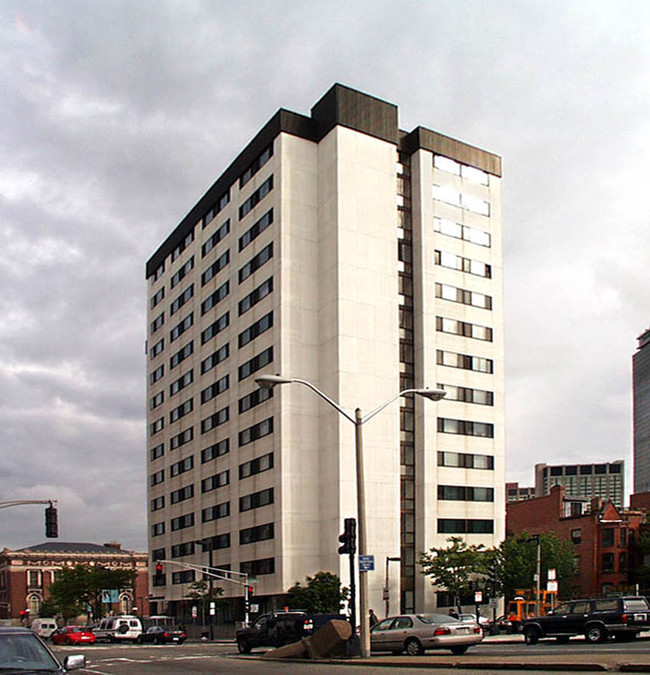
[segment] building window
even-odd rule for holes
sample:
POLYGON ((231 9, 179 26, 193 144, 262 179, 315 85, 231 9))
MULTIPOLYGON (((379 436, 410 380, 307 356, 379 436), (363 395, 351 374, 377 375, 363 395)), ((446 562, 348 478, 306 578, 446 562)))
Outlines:
POLYGON ((194 513, 189 513, 178 517, 171 519, 170 523, 171 531, 177 531, 181 529, 185 529, 194 526, 195 519, 194 517, 194 513))
POLYGON ((444 418, 438 418, 438 432, 443 433, 455 434, 467 436, 475 436, 480 437, 493 438, 494 434, 494 425, 490 423, 476 422, 472 421, 444 418))
POLYGON ((212 354, 201 362, 201 374, 204 374, 223 361, 229 356, 229 344, 226 343, 212 354))
POLYGON ((201 304, 201 313, 203 317, 210 309, 214 307, 229 294, 229 280, 227 280, 218 288, 205 300, 201 304))
POLYGON ((165 523, 163 522, 159 522, 161 523, 156 523, 151 526, 151 536, 154 537, 159 536, 165 533, 165 523))
POLYGON ((614 572, 614 553, 602 553, 602 572, 614 572))
POLYGON ((238 412, 241 414, 273 397, 273 389, 267 389, 261 387, 246 395, 239 399, 238 404, 238 412))
POLYGON ((151 500, 150 509, 152 512, 164 508, 165 503, 165 499, 164 496, 160 496, 151 500))
POLYGON ((193 440, 193 427, 189 427, 178 434, 174 436, 170 439, 170 450, 174 450, 181 446, 190 442, 193 440))
POLYGON ((273 155, 273 145, 272 143, 264 149, 251 163, 240 176, 239 183, 240 189, 258 172, 260 168, 266 164, 273 155))
POLYGON ((243 202, 239 209, 239 220, 241 220, 265 197, 270 193, 273 188, 273 174, 262 183, 259 188, 252 193, 248 199, 243 202))
POLYGON ((150 477, 150 486, 154 486, 164 481, 164 470, 160 470, 158 471, 153 473, 150 477))
POLYGON ((225 391, 229 389, 229 375, 226 374, 208 387, 201 391, 201 403, 203 404, 213 399, 225 391))
POLYGON ((223 208, 229 203, 230 199, 230 194, 228 189, 224 194, 220 196, 210 209, 206 213, 203 217, 203 228, 207 227, 223 208))
POLYGON ((193 341, 190 341, 177 352, 170 357, 170 370, 174 368, 187 358, 193 354, 193 341))
POLYGON ((239 511, 244 512, 272 504, 274 501, 274 488, 269 488, 241 497, 239 501, 239 511))
POLYGON ((173 409, 170 413, 170 424, 175 422, 184 416, 192 412, 193 408, 193 399, 189 399, 180 405, 173 409))
POLYGON ((463 164, 457 162, 441 155, 435 155, 433 161, 434 167, 441 170, 463 178, 473 183, 489 186, 489 174, 479 169, 463 164))
POLYGON ((152 282, 156 282, 163 274, 165 269, 165 265, 164 260, 156 269, 153 274, 152 278, 152 282))
POLYGON ((160 391, 150 399, 150 409, 153 410, 164 402, 164 391, 160 391))
POLYGON ((466 322, 438 316, 436 318, 436 330, 440 332, 452 334, 479 340, 493 342, 493 332, 491 328, 466 322))
POLYGON ((457 401, 481 405, 494 406, 494 394, 490 391, 446 384, 438 383, 438 387, 445 390, 447 393, 445 400, 452 401, 457 401))
POLYGON ((250 309, 273 291, 273 278, 271 276, 261 284, 239 302, 238 308, 240 316, 250 309))
POLYGON ((229 407, 227 406, 201 421, 201 433, 203 434, 225 423, 229 420, 229 407))
POLYGON ((152 297, 151 300, 151 308, 153 308, 159 304, 162 300, 163 299, 165 294, 165 289, 163 285, 152 297))
POLYGON ((274 558, 265 558, 267 559, 262 559, 250 561, 245 561, 240 563, 240 571, 249 575, 250 576, 258 576, 275 573, 275 569, 274 558))
POLYGON ((155 333, 164 323, 164 312, 163 312, 152 322, 150 326, 150 330, 151 334, 155 333))
POLYGON ((164 427, 164 418, 162 417, 153 422, 150 426, 150 436, 152 436, 161 431, 164 427))
POLYGON ((201 491, 204 493, 223 487, 229 484, 229 470, 225 470, 209 477, 201 481, 201 491))
POLYGON ((273 362, 273 347, 269 347, 241 365, 238 369, 238 378, 240 382, 255 372, 273 362))
POLYGON ((240 268, 238 273, 239 283, 241 283, 249 277, 273 257, 273 242, 271 242, 248 262, 244 266, 240 268))
POLYGON ((193 312, 191 312, 178 324, 170 331, 170 342, 172 342, 182 335, 183 333, 193 325, 193 312))
POLYGON ((273 312, 270 312, 259 319, 238 335, 238 344, 239 348, 244 346, 269 329, 273 326, 273 312))
POLYGON ((274 523, 268 523, 266 524, 258 525, 240 530, 239 535, 239 541, 240 545, 244 545, 261 541, 269 540, 274 538, 274 523))
POLYGON ((463 225, 447 219, 443 219, 438 217, 434 217, 434 230, 444 235, 460 239, 482 246, 487 247, 491 247, 491 234, 480 229, 463 225))
POLYGON ((493 374, 493 360, 487 358, 453 352, 449 351, 437 350, 437 361, 438 365, 490 374, 493 374))
POLYGON ((272 208, 266 213, 239 238, 239 250, 240 252, 262 233, 266 229, 273 223, 273 208, 272 208))
POLYGON ((165 548, 160 548, 152 550, 151 555, 152 561, 156 561, 165 559, 165 548))
POLYGON ((435 283, 435 296, 439 298, 483 309, 492 310, 492 297, 484 294, 445 284, 435 283))
POLYGON ((194 229, 192 229, 185 237, 173 250, 171 256, 171 262, 175 261, 181 254, 194 240, 194 229))
POLYGON ((485 487, 456 486, 446 485, 438 485, 438 500, 466 501, 494 502, 494 489, 485 487))
POLYGON ((228 219, 223 223, 207 241, 203 244, 202 249, 202 257, 204 257, 222 240, 223 240, 230 230, 230 220, 228 219))
POLYGON ((613 547, 615 544, 615 530, 612 528, 602 529, 601 540, 601 544, 603 548, 609 547, 613 547))
POLYGON ((186 472, 192 470, 193 466, 193 455, 186 458, 175 463, 170 466, 170 477, 174 477, 186 472))
POLYGON ((42 575, 39 571, 29 570, 27 574, 28 574, 28 578, 27 582, 29 588, 40 588, 41 586, 42 575))
POLYGON ((192 256, 187 262, 180 267, 174 275, 172 275, 170 282, 170 287, 173 288, 194 268, 194 256, 192 256))
POLYGON ((174 395, 193 382, 193 371, 194 370, 190 369, 179 378, 170 385, 170 396, 174 395))
POLYGON ((185 571, 173 572, 172 575, 172 584, 177 585, 179 584, 192 583, 195 581, 195 570, 183 570, 185 571))
POLYGON ((247 462, 245 462, 239 465, 239 479, 241 480, 254 475, 264 472, 273 468, 273 454, 272 452, 247 462))
POLYGON ((205 344, 226 328, 229 324, 229 312, 226 312, 218 318, 218 319, 201 332, 201 345, 205 344))
POLYGON ((438 250, 434 250, 434 256, 435 264, 444 267, 478 276, 486 278, 491 278, 491 265, 464 257, 449 252, 438 250))
POLYGON ((193 297, 194 289, 194 284, 191 284, 188 288, 183 291, 170 305, 170 315, 173 315, 177 311, 187 302, 193 297))
POLYGON ((170 493, 170 500, 171 504, 175 504, 184 501, 193 497, 194 495, 194 488, 193 483, 182 488, 175 490, 170 493))
POLYGON ((230 260, 230 254, 228 249, 222 255, 218 257, 216 261, 203 272, 201 277, 203 286, 213 279, 223 269, 227 266, 230 260))
POLYGON ((241 447, 257 440, 265 436, 273 433, 273 418, 271 417, 249 427, 239 433, 239 447, 241 447))
POLYGON ((195 551, 195 542, 187 542, 171 546, 171 557, 176 558, 193 555, 195 551))
POLYGON ((582 540, 581 535, 581 528, 571 529, 571 540, 574 545, 582 544, 581 543, 582 540))
POLYGON ((161 443, 150 450, 150 460, 152 461, 157 459, 163 456, 164 454, 164 444, 161 443))
POLYGON ((207 522, 230 516, 230 502, 224 502, 222 503, 202 509, 202 522, 207 522))
POLYGON ((491 206, 490 202, 459 191, 453 187, 436 185, 434 183, 432 191, 433 199, 482 215, 489 217, 491 210, 491 206))
POLYGON ((229 438, 226 438, 206 448, 201 451, 201 462, 205 463, 219 457, 229 453, 229 438))
POLYGON ((449 519, 439 518, 437 522, 437 529, 438 533, 451 534, 491 534, 494 530, 494 521, 485 519, 449 519))
POLYGON ((477 454, 440 451, 438 453, 438 466, 444 466, 449 467, 494 470, 494 456, 477 454))
POLYGON ((163 365, 158 366, 155 370, 151 372, 150 377, 150 384, 154 384, 156 382, 164 376, 164 363, 163 365))

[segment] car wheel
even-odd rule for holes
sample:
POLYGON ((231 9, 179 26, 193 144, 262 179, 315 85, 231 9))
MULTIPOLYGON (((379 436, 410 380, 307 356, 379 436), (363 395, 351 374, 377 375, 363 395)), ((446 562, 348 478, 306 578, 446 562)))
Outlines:
POLYGON ((585 635, 586 640, 591 643, 600 643, 606 640, 607 634, 606 630, 602 626, 594 625, 587 628, 585 635))
POLYGON ((405 650, 408 655, 415 656, 424 654, 424 649, 422 645, 418 639, 414 638, 411 638, 406 641, 405 646, 405 650))
POLYGON ((237 641, 237 644, 239 653, 243 654, 247 654, 251 652, 251 648, 246 639, 241 639, 237 641))
POLYGON ((467 651, 468 647, 467 645, 459 645, 451 648, 451 650, 452 654, 457 655, 461 655, 465 653, 467 651))
POLYGON ((540 637, 540 633, 538 629, 534 626, 529 626, 524 629, 524 637, 526 645, 534 645, 538 643, 540 637))

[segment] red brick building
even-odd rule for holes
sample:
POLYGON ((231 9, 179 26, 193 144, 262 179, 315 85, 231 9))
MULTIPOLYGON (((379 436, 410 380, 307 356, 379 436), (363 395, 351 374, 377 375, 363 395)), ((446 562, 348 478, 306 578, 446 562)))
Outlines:
POLYGON ((32 619, 38 616, 41 605, 48 596, 48 587, 56 577, 57 571, 80 564, 98 565, 112 569, 136 569, 135 592, 127 591, 121 593, 117 603, 106 609, 117 614, 135 612, 145 615, 149 614, 148 567, 148 554, 122 550, 118 543, 99 545, 88 543, 47 542, 42 544, 17 550, 3 549, 0 553, 0 620, 9 620, 17 624, 25 615, 20 613, 29 610, 28 617, 32 619))
POLYGON ((564 487, 558 485, 553 488, 550 495, 507 504, 506 531, 509 536, 524 532, 535 534, 552 531, 561 539, 571 541, 575 548, 576 572, 574 587, 576 594, 584 596, 600 595, 619 590, 633 590, 634 577, 633 570, 643 562, 639 546, 640 530, 646 514, 644 510, 618 509, 611 503, 595 498, 591 500, 580 498, 566 497, 564 487))

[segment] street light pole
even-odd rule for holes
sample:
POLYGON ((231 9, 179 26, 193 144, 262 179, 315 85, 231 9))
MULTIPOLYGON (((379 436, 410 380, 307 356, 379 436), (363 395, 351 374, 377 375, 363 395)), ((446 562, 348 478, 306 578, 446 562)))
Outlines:
MULTIPOLYGON (((402 396, 412 393, 436 401, 441 400, 446 394, 445 390, 424 389, 405 389, 363 417, 360 407, 356 409, 353 417, 336 402, 310 382, 299 378, 286 378, 280 375, 267 374, 258 376, 255 381, 260 387, 270 389, 277 385, 286 384, 302 384, 310 389, 355 425, 356 488, 357 494, 357 527, 359 560, 367 554, 366 519, 362 426, 392 403, 402 396)), ((368 604, 368 588, 367 571, 359 569, 359 590, 361 642, 361 655, 364 659, 370 656, 370 642, 368 604)))
POLYGON ((393 557, 387 556, 386 559, 385 586, 384 592, 385 594, 385 618, 388 618, 390 611, 390 590, 389 567, 389 562, 400 562, 402 558, 398 557, 393 557))

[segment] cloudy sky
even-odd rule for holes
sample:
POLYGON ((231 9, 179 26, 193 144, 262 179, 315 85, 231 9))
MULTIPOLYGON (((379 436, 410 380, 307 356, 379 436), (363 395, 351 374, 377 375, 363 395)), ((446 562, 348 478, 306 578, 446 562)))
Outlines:
MULTIPOLYGON (((404 0, 396 1, 168 0, 2 0, 0 12, 0 500, 57 498, 60 509, 62 541, 120 541, 125 547, 146 550, 145 472, 145 262, 163 239, 267 119, 281 106, 304 114, 337 81, 398 104, 404 130, 420 124, 500 154, 504 159, 504 199, 508 414, 508 479, 531 484, 534 462, 626 460, 631 487, 631 359, 638 335, 650 324, 649 298, 650 4, 643 0, 404 0)), ((0 548, 26 546, 44 541, 42 507, 27 506, 0 511, 0 548)))

